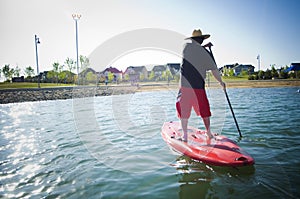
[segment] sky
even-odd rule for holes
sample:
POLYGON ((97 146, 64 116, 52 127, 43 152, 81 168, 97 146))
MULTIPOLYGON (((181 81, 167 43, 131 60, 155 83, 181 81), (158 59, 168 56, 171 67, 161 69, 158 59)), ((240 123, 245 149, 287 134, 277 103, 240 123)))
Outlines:
MULTIPOLYGON (((296 0, 205 0, 125 0, 25 0, 0 0, 0 68, 7 64, 14 68, 18 66, 21 70, 21 75, 26 67, 30 66, 36 70, 35 47, 34 34, 38 36, 41 42, 38 46, 39 71, 51 70, 54 62, 64 63, 68 56, 76 61, 75 22, 72 17, 73 13, 82 14, 78 24, 79 54, 89 57, 97 48, 110 39, 130 31, 148 28, 156 28, 175 32, 185 36, 189 37, 194 29, 201 29, 204 34, 212 35, 206 42, 212 42, 214 55, 219 67, 224 65, 237 63, 244 64, 252 64, 258 69, 257 55, 260 55, 261 69, 265 70, 274 64, 278 68, 289 65, 293 62, 300 62, 300 18, 298 13, 300 9, 300 1, 296 0)), ((124 71, 129 66, 182 62, 180 56, 158 49, 137 49, 118 56, 119 57, 111 61, 110 65, 124 71)))

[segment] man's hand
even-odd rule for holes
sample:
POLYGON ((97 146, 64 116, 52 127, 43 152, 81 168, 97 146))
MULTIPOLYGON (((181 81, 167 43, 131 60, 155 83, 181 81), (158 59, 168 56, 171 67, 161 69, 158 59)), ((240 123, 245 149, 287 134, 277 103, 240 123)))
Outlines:
POLYGON ((204 45, 203 46, 203 47, 207 47, 209 48, 214 45, 210 42, 204 45))
POLYGON ((220 84, 222 87, 224 91, 226 89, 226 85, 222 80, 220 83, 220 84))

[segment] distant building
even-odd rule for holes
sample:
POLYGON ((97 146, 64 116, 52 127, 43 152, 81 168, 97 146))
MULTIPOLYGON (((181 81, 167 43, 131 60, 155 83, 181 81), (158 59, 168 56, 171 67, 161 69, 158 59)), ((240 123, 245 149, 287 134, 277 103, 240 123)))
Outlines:
POLYGON ((163 72, 166 71, 167 68, 166 65, 158 65, 154 66, 152 70, 154 73, 155 79, 162 77, 163 72))
POLYGON ((254 73, 254 69, 255 67, 249 64, 240 64, 236 63, 236 64, 225 65, 219 69, 223 76, 229 76, 230 72, 231 71, 232 71, 234 76, 238 76, 239 75, 244 71, 246 71, 249 75, 254 73))
POLYGON ((109 72, 113 74, 114 78, 113 81, 116 82, 119 80, 122 80, 123 78, 123 72, 114 67, 113 67, 109 66, 111 67, 105 69, 102 73, 105 77, 107 77, 109 72))
POLYGON ((177 74, 179 74, 180 70, 180 63, 167 63, 166 66, 170 71, 173 76, 177 74))
POLYGON ((82 77, 86 77, 87 73, 92 72, 90 73, 96 74, 96 71, 94 69, 90 68, 87 68, 85 69, 79 73, 79 76, 82 77))
POLYGON ((76 78, 79 78, 79 82, 84 85, 89 83, 93 83, 97 82, 97 74, 95 70, 91 68, 85 68, 84 70, 80 72, 78 77, 76 78))
POLYGON ((298 78, 298 72, 296 71, 300 71, 300 63, 291 63, 290 67, 285 70, 285 72, 287 72, 291 74, 293 74, 294 73, 296 78, 298 78))
POLYGON ((287 72, 292 71, 299 71, 300 69, 300 63, 291 63, 290 67, 287 69, 287 72))
POLYGON ((131 84, 135 84, 140 81, 141 81, 142 76, 144 79, 148 79, 148 72, 145 66, 130 66, 125 70, 124 75, 128 75, 129 77, 129 82, 130 80, 131 84))
POLYGON ((233 68, 234 70, 234 72, 236 76, 241 74, 243 72, 241 71, 246 71, 248 75, 249 75, 254 73, 254 69, 255 67, 251 65, 247 64, 249 65, 245 65, 241 64, 233 68))

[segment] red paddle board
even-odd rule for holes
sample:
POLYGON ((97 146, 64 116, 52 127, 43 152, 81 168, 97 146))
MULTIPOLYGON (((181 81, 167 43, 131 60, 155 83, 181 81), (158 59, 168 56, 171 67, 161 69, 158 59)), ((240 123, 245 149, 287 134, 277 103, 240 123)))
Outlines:
POLYGON ((250 165, 254 165, 254 159, 239 147, 236 143, 225 136, 217 135, 215 139, 211 139, 211 141, 207 141, 205 132, 193 127, 188 127, 188 142, 184 142, 179 139, 184 136, 182 131, 180 122, 165 122, 162 128, 161 134, 166 143, 174 150, 179 153, 187 156, 195 160, 201 161, 207 164, 219 166, 230 166, 237 167, 250 165))

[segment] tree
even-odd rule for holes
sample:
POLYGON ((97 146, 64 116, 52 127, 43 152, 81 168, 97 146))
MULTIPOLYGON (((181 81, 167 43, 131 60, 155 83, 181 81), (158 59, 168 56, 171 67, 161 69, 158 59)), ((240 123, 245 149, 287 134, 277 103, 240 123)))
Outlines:
POLYGON ((239 76, 243 77, 248 75, 248 71, 244 70, 242 70, 239 76))
POLYGON ((149 80, 153 80, 155 78, 155 74, 153 70, 152 70, 149 76, 149 80))
POLYGON ((284 71, 289 67, 287 65, 285 68, 283 67, 280 68, 279 78, 283 78, 284 79, 288 78, 288 73, 284 71))
POLYGON ((20 69, 17 65, 15 70, 14 68, 14 72, 13 75, 17 77, 21 76, 20 75, 20 69))
POLYGON ((279 75, 276 69, 275 68, 275 64, 273 64, 271 68, 271 76, 274 78, 278 78, 279 76, 279 75))
POLYGON ((145 80, 145 76, 142 72, 140 75, 140 80, 143 81, 145 80))
POLYGON ((271 70, 267 69, 265 73, 265 79, 272 79, 272 77, 271 70))
POLYGON ((90 63, 89 65, 89 60, 86 56, 80 55, 80 58, 81 70, 83 70, 89 67, 90 63))
POLYGON ((109 71, 107 75, 108 77, 108 81, 111 82, 112 82, 113 78, 114 78, 114 74, 110 72, 109 71))
POLYGON ((172 79, 172 75, 170 71, 168 70, 164 71, 163 71, 162 75, 162 79, 165 80, 169 81, 168 82, 172 79))
POLYGON ((234 77, 234 70, 233 69, 229 69, 228 74, 228 75, 232 77, 233 75, 234 77))
POLYGON ((91 83, 96 83, 97 79, 97 75, 90 71, 90 73, 89 71, 86 75, 86 80, 91 83))
POLYGON ((71 82, 73 82, 74 81, 72 76, 71 73, 72 75, 72 70, 75 69, 75 64, 76 62, 72 59, 71 59, 68 57, 65 62, 66 66, 67 65, 69 72, 68 78, 69 77, 71 82))
POLYGON ((124 76, 124 80, 127 81, 129 80, 129 74, 125 74, 124 76))
POLYGON ((57 62, 54 62, 52 66, 53 66, 53 74, 56 80, 56 83, 58 83, 58 79, 59 69, 59 65, 61 65, 57 62))
POLYGON ((258 79, 265 79, 265 72, 262 70, 261 69, 258 73, 258 79))
POLYGON ((223 67, 223 76, 229 76, 229 69, 227 67, 223 67))
POLYGON ((66 82, 66 79, 67 75, 66 71, 60 71, 58 75, 58 78, 60 82, 66 82))
POLYGON ((9 67, 11 66, 8 64, 7 64, 2 68, 2 72, 6 79, 7 80, 11 81, 12 79, 12 77, 14 73, 14 69, 9 67))
POLYGON ((59 70, 59 65, 61 65, 57 62, 55 62, 51 65, 53 66, 53 71, 58 72, 59 70))
POLYGON ((53 84, 56 78, 56 73, 52 70, 50 71, 48 71, 47 76, 46 76, 49 81, 50 79, 53 84))
POLYGON ((26 77, 30 77, 29 78, 34 75, 34 69, 30 66, 29 66, 25 68, 25 73, 26 77))
POLYGON ((65 63, 67 66, 69 71, 72 72, 73 69, 75 69, 75 61, 72 59, 68 57, 65 62, 65 63))

